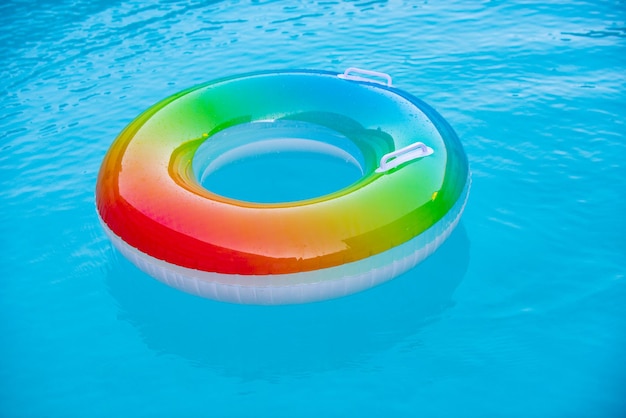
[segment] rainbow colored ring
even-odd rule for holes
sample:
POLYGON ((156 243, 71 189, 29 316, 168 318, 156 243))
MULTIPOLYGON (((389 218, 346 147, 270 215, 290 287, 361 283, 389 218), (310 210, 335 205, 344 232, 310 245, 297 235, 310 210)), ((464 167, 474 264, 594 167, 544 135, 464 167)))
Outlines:
POLYGON ((175 94, 148 109, 127 126, 110 148, 103 161, 96 185, 96 205, 104 230, 121 253, 142 270, 169 285, 199 296, 228 302, 258 304, 286 304, 323 300, 362 291, 402 274, 435 251, 457 225, 466 202, 470 182, 467 159, 457 136, 445 120, 429 106, 407 93, 392 87, 390 77, 385 84, 358 74, 375 75, 379 74, 350 68, 343 74, 308 70, 261 72, 213 81, 175 94), (266 128, 267 132, 259 141, 271 141, 273 128, 282 139, 285 129, 295 129, 290 139, 341 149, 359 163, 364 174, 356 183, 330 194, 303 201, 279 203, 253 203, 220 196, 202 187, 198 178, 223 153, 246 144, 228 143, 228 130, 266 128), (325 131, 336 143, 327 144, 316 134, 306 138, 307 129, 325 131))

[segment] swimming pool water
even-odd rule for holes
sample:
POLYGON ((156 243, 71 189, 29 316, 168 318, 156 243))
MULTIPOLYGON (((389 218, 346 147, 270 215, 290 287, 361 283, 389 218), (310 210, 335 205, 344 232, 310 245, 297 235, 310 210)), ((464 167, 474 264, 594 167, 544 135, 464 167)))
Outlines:
POLYGON ((626 126, 626 2, 613 0, 536 2, 468 1, 332 1, 94 2, 6 2, 0 4, 0 212, 0 415, 12 417, 209 416, 316 417, 321 416, 468 417, 609 417, 626 415, 626 238, 626 126), (473 175, 472 191, 460 226, 440 250, 414 270, 384 285, 350 297, 308 305, 264 307, 230 305, 197 298, 162 285, 137 270, 111 247, 98 222, 94 205, 94 184, 102 157, 119 131, 144 109, 171 94, 206 80, 261 69, 307 68, 342 71, 350 65, 391 73, 395 85, 427 101, 451 123, 466 148, 473 175))

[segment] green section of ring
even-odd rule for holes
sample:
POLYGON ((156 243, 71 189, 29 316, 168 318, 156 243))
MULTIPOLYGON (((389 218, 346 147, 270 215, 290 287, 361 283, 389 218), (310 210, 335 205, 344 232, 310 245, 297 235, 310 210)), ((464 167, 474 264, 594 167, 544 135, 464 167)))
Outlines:
MULTIPOLYGON (((339 79, 336 73, 315 71, 300 70, 294 71, 253 73, 217 81, 202 87, 203 105, 208 107, 208 113, 217 124, 208 134, 208 142, 215 133, 232 126, 262 120, 294 120, 318 124, 343 134, 357 145, 365 157, 365 175, 358 181, 348 187, 330 194, 299 202, 269 203, 244 202, 218 197, 223 201, 239 206, 274 208, 316 205, 322 210, 331 210, 344 202, 355 210, 355 219, 361 217, 361 212, 389 211, 398 215, 394 221, 368 234, 356 234, 353 242, 370 242, 372 254, 385 250, 415 237, 441 219, 459 199, 468 179, 468 165, 465 153, 456 134, 447 122, 430 106, 407 92, 380 84, 339 79), (374 172, 384 154, 420 141, 434 149, 433 155, 403 164, 385 173, 374 172), (382 238, 385 244, 374 243, 382 238), (330 203, 331 207, 320 203, 330 203)), ((187 145, 191 155, 203 143, 203 139, 187 145)), ((195 183, 195 176, 187 175, 187 182, 195 183)))

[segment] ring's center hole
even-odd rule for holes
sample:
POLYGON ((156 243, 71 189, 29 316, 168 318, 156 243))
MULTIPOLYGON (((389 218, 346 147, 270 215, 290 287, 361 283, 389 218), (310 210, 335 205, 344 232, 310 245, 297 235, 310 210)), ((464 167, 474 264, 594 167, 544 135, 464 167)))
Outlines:
POLYGON ((250 202, 271 203, 300 201, 326 195, 351 185, 363 176, 363 155, 352 141, 337 132, 316 124, 288 121, 246 123, 226 129, 212 136, 199 147, 194 157, 192 165, 197 179, 203 187, 212 192, 226 197, 250 202))

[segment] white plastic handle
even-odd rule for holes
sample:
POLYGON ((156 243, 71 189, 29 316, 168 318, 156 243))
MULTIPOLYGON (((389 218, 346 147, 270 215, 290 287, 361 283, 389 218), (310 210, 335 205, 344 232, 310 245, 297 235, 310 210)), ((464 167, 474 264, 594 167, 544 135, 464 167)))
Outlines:
POLYGON ((390 75, 385 73, 369 70, 361 69, 354 67, 350 67, 345 70, 343 74, 338 74, 338 77, 343 79, 355 81, 363 81, 373 83, 382 84, 391 87, 392 85, 392 79, 390 75), (386 83, 379 80, 363 77, 362 75, 372 76, 381 78, 385 79, 386 83))
POLYGON ((382 173, 390 170, 406 162, 419 158, 428 156, 434 153, 434 150, 421 142, 417 142, 395 151, 386 154, 381 158, 379 167, 374 172, 382 173))

